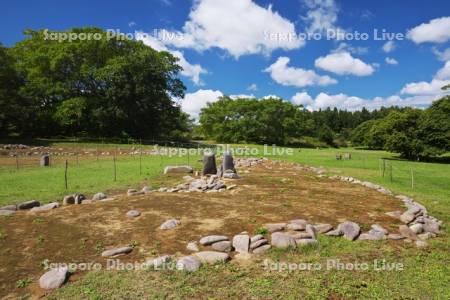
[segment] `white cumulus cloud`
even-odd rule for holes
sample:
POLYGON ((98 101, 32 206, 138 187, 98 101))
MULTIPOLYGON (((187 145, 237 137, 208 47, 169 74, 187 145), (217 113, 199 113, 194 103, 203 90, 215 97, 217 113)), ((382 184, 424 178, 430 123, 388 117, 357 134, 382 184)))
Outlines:
POLYGON ((207 70, 202 67, 201 65, 197 64, 192 64, 187 61, 181 51, 177 50, 170 49, 164 45, 162 41, 150 35, 143 32, 137 32, 136 37, 137 40, 141 40, 146 45, 151 47, 157 51, 166 51, 170 53, 179 59, 178 63, 183 69, 181 72, 182 75, 187 77, 191 79, 197 86, 202 84, 200 76, 202 74, 206 74, 207 70))
POLYGON ((439 60, 443 61, 447 61, 450 60, 450 48, 444 49, 446 50, 441 51, 436 48, 433 48, 432 50, 433 52, 439 60))
POLYGON ((399 62, 395 59, 390 57, 386 57, 385 60, 386 63, 392 65, 397 65, 398 63, 399 62))
POLYGON ((290 60, 288 57, 279 57, 276 62, 271 65, 263 71, 270 73, 272 79, 281 85, 290 86, 300 87, 317 85, 324 86, 337 83, 336 80, 328 76, 322 76, 318 75, 315 71, 311 70, 306 70, 301 68, 289 67, 288 64, 290 60))
POLYGON ((257 85, 258 84, 254 83, 252 84, 246 88, 248 89, 246 90, 253 91, 257 91, 258 89, 257 85))
POLYGON ((209 0, 196 0, 190 13, 189 18, 184 25, 182 31, 176 33, 180 38, 165 41, 165 43, 171 44, 176 47, 192 48, 201 51, 212 48, 219 48, 224 50, 236 58, 243 55, 250 54, 269 54, 276 49, 297 49, 303 45, 304 41, 297 39, 274 38, 274 34, 284 35, 297 36, 294 23, 283 17, 273 10, 271 6, 266 8, 262 7, 250 0, 229 0, 225 1, 209 0))
POLYGON ((209 90, 200 89, 195 92, 191 93, 186 93, 185 96, 181 101, 181 107, 183 111, 187 113, 196 120, 198 120, 199 114, 202 108, 206 107, 207 103, 212 103, 216 101, 223 96, 222 92, 218 90, 209 90))
POLYGON ((443 43, 450 40, 450 17, 443 17, 434 19, 427 23, 423 23, 409 30, 407 34, 407 37, 417 44, 428 42, 433 43, 443 43))
POLYGON ((340 52, 336 53, 332 53, 324 57, 320 57, 315 60, 315 66, 324 70, 335 73, 341 75, 345 75, 366 76, 370 75, 375 71, 374 67, 368 64, 357 58, 355 58, 348 52, 340 52))
POLYGON ((393 41, 389 41, 387 42, 382 46, 382 50, 386 53, 392 52, 396 47, 395 42, 393 41))
POLYGON ((443 68, 439 69, 430 82, 425 81, 408 83, 402 88, 401 92, 402 94, 419 95, 442 95, 445 93, 441 89, 444 85, 450 84, 450 61, 447 61, 443 68))

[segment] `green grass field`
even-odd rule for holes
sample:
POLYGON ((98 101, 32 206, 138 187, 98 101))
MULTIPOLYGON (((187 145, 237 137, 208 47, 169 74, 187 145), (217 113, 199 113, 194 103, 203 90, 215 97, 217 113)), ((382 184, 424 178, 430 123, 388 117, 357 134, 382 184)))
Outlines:
MULTIPOLYGON (((302 249, 272 250, 258 261, 249 265, 224 264, 203 267, 200 271, 192 274, 175 271, 99 271, 91 272, 79 279, 50 294, 49 299, 161 299, 165 298, 178 299, 192 298, 205 299, 245 298, 252 299, 450 299, 450 244, 448 240, 450 216, 450 164, 401 161, 395 155, 382 151, 370 151, 350 149, 294 149, 293 155, 264 155, 262 146, 245 145, 259 150, 258 156, 265 156, 272 159, 291 161, 313 166, 324 166, 330 173, 351 176, 383 185, 394 192, 409 195, 427 207, 430 214, 444 221, 443 235, 429 241, 429 247, 420 249, 411 244, 403 243, 349 241, 321 236, 319 246, 302 249), (272 261, 298 264, 319 263, 323 270, 296 271, 267 271, 262 265, 265 258, 272 261), (355 262, 369 265, 369 270, 329 270, 323 269, 329 261, 337 259, 343 262, 355 262), (397 271, 376 270, 373 265, 375 259, 389 263, 402 265, 403 270, 397 271), (352 160, 335 160, 335 154, 347 152, 352 154, 352 160), (387 166, 383 178, 379 160, 387 158, 387 166), (411 186, 411 172, 414 177, 414 187, 411 186)), ((79 165, 73 165, 69 175, 69 191, 64 190, 63 167, 58 165, 50 168, 26 168, 18 171, 1 169, 0 174, 0 198, 3 204, 34 198, 45 201, 57 199, 70 192, 82 192, 88 194, 100 191, 112 191, 135 187, 145 182, 157 187, 164 180, 159 176, 164 166, 170 164, 187 164, 187 157, 173 157, 145 156, 142 160, 142 175, 139 174, 139 158, 121 157, 117 163, 117 182, 112 180, 112 164, 110 158, 103 158, 98 162, 93 158, 80 161, 79 165)), ((190 156, 190 162, 199 167, 198 158, 190 156)))

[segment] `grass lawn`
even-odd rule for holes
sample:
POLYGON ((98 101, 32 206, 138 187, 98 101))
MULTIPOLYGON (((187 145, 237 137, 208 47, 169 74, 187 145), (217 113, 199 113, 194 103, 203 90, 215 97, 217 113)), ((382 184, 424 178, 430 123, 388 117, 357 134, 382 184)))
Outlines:
MULTIPOLYGON (((393 154, 382 151, 370 151, 351 149, 294 149, 292 155, 277 154, 272 156, 264 152, 262 146, 241 145, 237 147, 253 147, 259 150, 258 156, 265 156, 272 159, 291 161, 313 166, 323 166, 331 173, 350 176, 380 184, 390 189, 395 193, 408 195, 426 206, 430 214, 444 221, 443 235, 429 241, 429 247, 417 248, 412 244, 401 242, 354 242, 322 236, 318 246, 284 250, 273 249, 266 255, 249 264, 237 264, 233 263, 202 267, 199 272, 189 273, 174 271, 93 271, 49 295, 49 299, 160 299, 164 298, 183 299, 187 298, 210 299, 242 298, 251 299, 417 299, 450 299, 450 243, 448 238, 450 217, 450 164, 401 161, 393 154), (271 271, 264 268, 266 258, 271 262, 281 262, 305 266, 310 262, 321 269, 293 271, 271 271), (327 268, 327 264, 337 260, 343 263, 358 263, 368 269, 350 270, 327 268), (335 154, 352 153, 352 160, 335 160, 335 154), (384 178, 381 173, 380 162, 384 158, 388 160, 384 178), (387 267, 395 265, 403 270, 382 270, 383 261, 387 267), (411 173, 414 177, 414 187, 411 186, 411 173), (375 267, 374 260, 379 262, 375 267)), ((134 187, 147 183, 156 187, 164 184, 164 177, 159 175, 166 164, 187 164, 187 157, 142 156, 142 174, 139 174, 139 157, 118 157, 117 166, 117 182, 113 181, 111 157, 81 159, 78 166, 72 161, 69 171, 69 190, 64 190, 63 165, 48 168, 0 169, 0 200, 2 204, 31 199, 47 201, 61 199, 63 195, 73 192, 82 192, 88 195, 100 191, 114 191, 134 187)), ((199 168, 198 157, 191 157, 189 162, 199 168)))

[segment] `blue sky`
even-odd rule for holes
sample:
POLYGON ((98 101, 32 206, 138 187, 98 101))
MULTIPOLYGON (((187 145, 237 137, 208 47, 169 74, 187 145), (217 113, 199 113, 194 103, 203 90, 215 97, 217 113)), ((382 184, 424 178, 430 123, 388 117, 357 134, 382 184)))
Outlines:
POLYGON ((3 2, 0 32, 0 42, 9 47, 23 38, 22 32, 24 28, 63 30, 73 27, 92 26, 129 33, 155 49, 169 51, 179 58, 184 70, 181 76, 187 88, 186 97, 179 100, 184 110, 196 117, 201 107, 223 94, 262 97, 274 95, 314 110, 331 106, 352 110, 359 109, 364 106, 370 109, 392 105, 425 107, 444 94, 439 88, 450 82, 450 1, 366 1, 298 0, 287 1, 213 0, 178 1, 172 0, 122 1, 18 1, 3 2), (389 43, 386 37, 382 40, 374 40, 374 30, 403 35, 403 39, 397 38, 389 43), (337 32, 348 34, 340 40, 326 36, 337 32), (364 39, 356 37, 356 33, 368 34, 364 39), (157 36, 155 30, 166 34, 157 36))

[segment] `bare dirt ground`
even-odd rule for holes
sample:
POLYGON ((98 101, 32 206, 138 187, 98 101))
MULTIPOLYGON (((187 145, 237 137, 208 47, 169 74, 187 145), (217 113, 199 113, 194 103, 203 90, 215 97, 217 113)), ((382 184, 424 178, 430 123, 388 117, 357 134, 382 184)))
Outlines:
MULTIPOLYGON (((271 222, 283 222, 293 219, 302 218, 314 223, 329 223, 335 226, 346 219, 359 223, 364 231, 376 222, 394 233, 399 223, 383 213, 403 209, 400 201, 359 185, 323 178, 318 178, 316 174, 297 169, 288 164, 267 161, 251 168, 249 174, 242 169, 237 171, 242 175, 242 179, 232 181, 239 186, 234 190, 218 193, 154 193, 133 197, 119 196, 115 201, 61 207, 52 211, 35 214, 21 212, 0 219, 2 234, 0 241, 0 297, 13 298, 29 293, 36 299, 46 294, 38 286, 38 279, 44 273, 42 262, 47 259, 51 262, 62 263, 98 262, 104 264, 106 260, 99 254, 106 249, 132 244, 136 246, 132 253, 121 257, 122 261, 137 262, 161 254, 189 253, 185 248, 188 242, 197 240, 204 235, 221 234, 231 236, 243 231, 253 232, 264 224, 271 222), (167 231, 158 230, 159 226, 169 218, 179 218, 182 224, 175 229, 167 231), (126 217, 126 211, 137 209, 143 214, 134 220, 126 217), (29 278, 33 282, 26 288, 16 288, 16 281, 29 278)), ((68 281, 74 281, 84 274, 78 270, 68 281)), ((172 183, 179 177, 162 179, 172 183)))

